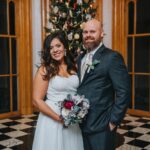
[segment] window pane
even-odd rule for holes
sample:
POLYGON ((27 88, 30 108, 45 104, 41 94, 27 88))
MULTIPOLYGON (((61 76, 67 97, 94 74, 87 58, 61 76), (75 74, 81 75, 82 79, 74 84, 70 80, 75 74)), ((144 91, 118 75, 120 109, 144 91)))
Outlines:
POLYGON ((136 21, 137 19, 136 26, 137 24, 136 33, 150 33, 150 0, 137 0, 137 10, 136 14, 137 16, 136 21))
MULTIPOLYGON (((131 110, 132 106, 132 100, 130 100, 129 107, 131 110)), ((131 74, 130 76, 129 74, 130 79, 131 83, 133 79, 131 74)), ((133 94, 133 91, 132 92, 133 94)))
POLYGON ((133 34, 134 32, 134 2, 130 2, 128 8, 128 34, 133 34))
POLYGON ((10 59, 9 44, 9 39, 7 38, 1 38, 0 36, 0 74, 8 74, 10 69, 10 60, 8 59, 10 59))
POLYGON ((128 39, 128 45, 127 43, 128 47, 127 53, 128 55, 128 71, 131 72, 132 72, 132 54, 133 48, 132 50, 133 45, 133 41, 131 37, 129 38, 128 39))
POLYGON ((135 109, 147 111, 149 111, 150 99, 150 76, 135 76, 135 109))
POLYGON ((18 109, 18 103, 17 90, 17 77, 13 77, 13 111, 17 111, 18 109))
POLYGON ((10 2, 9 5, 9 24, 10 30, 10 34, 15 35, 15 7, 14 2, 10 2))
POLYGON ((5 0, 0 0, 0 34, 8 34, 7 27, 7 1, 5 0))
POLYGON ((12 47, 12 70, 13 74, 16 74, 17 72, 17 56, 16 43, 16 39, 14 38, 13 37, 11 41, 12 47))
POLYGON ((141 72, 150 73, 150 37, 136 37, 135 40, 135 72, 141 72))
POLYGON ((9 77, 0 77, 0 113, 10 112, 10 82, 9 77))

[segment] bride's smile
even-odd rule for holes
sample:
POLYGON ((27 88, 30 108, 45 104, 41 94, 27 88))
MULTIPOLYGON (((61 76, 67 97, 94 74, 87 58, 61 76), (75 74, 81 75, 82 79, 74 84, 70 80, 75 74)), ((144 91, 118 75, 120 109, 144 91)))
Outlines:
POLYGON ((50 47, 50 53, 52 58, 57 61, 62 61, 64 58, 64 52, 65 54, 64 49, 64 45, 56 38, 52 40, 50 47))

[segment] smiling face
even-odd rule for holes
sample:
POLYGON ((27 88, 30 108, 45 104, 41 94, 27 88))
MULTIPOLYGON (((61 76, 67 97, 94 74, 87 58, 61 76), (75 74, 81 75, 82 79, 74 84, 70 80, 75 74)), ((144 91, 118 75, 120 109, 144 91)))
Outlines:
POLYGON ((51 41, 50 48, 50 54, 52 58, 53 59, 57 61, 61 61, 60 62, 64 61, 64 56, 65 50, 63 49, 65 49, 63 44, 59 39, 55 38, 51 41))
POLYGON ((93 19, 91 20, 90 20, 84 24, 83 29, 83 43, 86 49, 90 51, 95 49, 100 43, 103 37, 103 30, 101 26, 101 24, 98 20, 94 19, 93 19))

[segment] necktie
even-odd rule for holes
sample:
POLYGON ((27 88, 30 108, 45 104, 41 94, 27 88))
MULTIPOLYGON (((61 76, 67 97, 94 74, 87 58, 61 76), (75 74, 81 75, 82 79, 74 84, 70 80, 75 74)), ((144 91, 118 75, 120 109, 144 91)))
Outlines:
POLYGON ((85 57, 83 64, 82 62, 81 71, 81 81, 82 81, 86 71, 88 67, 89 66, 87 65, 92 63, 92 57, 93 55, 89 53, 87 53, 85 57))

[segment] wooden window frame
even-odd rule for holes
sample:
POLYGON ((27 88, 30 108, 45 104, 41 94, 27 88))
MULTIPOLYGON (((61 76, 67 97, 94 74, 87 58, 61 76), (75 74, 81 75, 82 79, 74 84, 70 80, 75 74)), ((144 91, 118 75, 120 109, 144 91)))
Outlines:
POLYGON ((16 13, 17 15, 15 23, 16 22, 17 22, 16 27, 17 46, 18 52, 18 76, 18 89, 17 87, 18 93, 18 97, 19 107, 17 112, 12 112, 1 114, 0 113, 0 118, 4 118, 12 116, 21 115, 31 114, 33 112, 32 99, 32 79, 33 81, 32 74, 32 29, 31 31, 32 27, 32 1, 28 0, 13 0, 16 4, 17 2, 16 13))
MULTIPOLYGON (((125 60, 125 63, 127 63, 127 44, 126 46, 127 40, 127 30, 128 22, 125 20, 127 20, 127 16, 124 14, 128 11, 126 5, 126 4, 131 1, 135 1, 133 0, 129 0, 128 2, 125 0, 120 1, 116 0, 112 0, 112 9, 113 7, 112 14, 112 48, 118 50, 123 56, 125 60)), ((150 112, 148 112, 140 110, 136 110, 132 108, 133 109, 128 109, 128 113, 133 115, 144 116, 150 117, 150 112)), ((132 104, 134 107, 134 97, 132 94, 132 104)), ((132 90, 134 90, 134 88, 132 85, 132 90)), ((132 84, 134 84, 134 81, 132 81, 132 84)))

